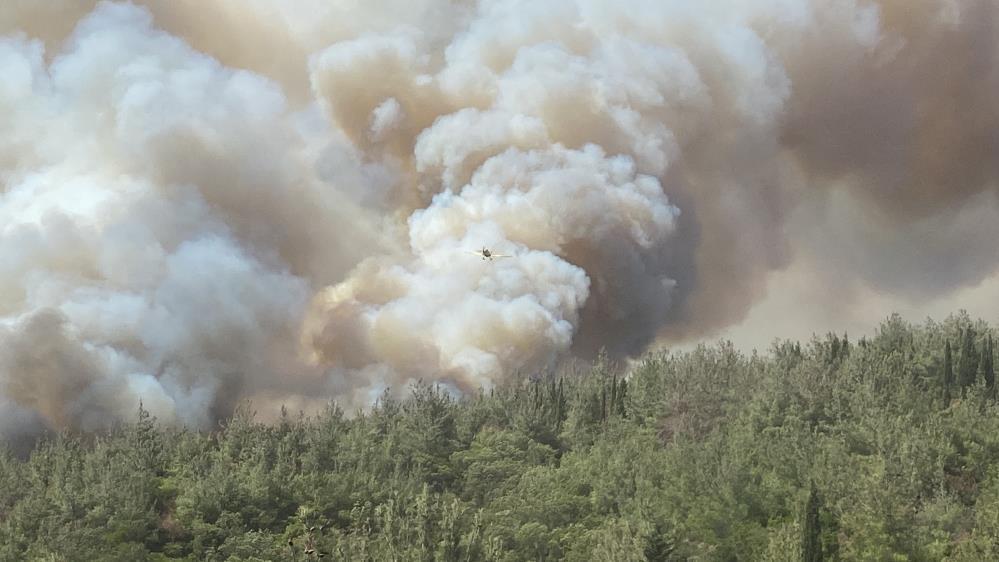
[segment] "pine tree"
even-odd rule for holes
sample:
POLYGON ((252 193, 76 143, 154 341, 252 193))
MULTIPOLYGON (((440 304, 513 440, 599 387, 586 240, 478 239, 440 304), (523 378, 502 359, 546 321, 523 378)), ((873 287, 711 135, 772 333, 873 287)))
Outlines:
POLYGON ((802 558, 803 562, 822 562, 823 556, 821 538, 821 527, 819 515, 821 505, 820 499, 813 481, 805 510, 805 519, 803 527, 802 558))
POLYGON ((951 346, 949 340, 947 340, 945 346, 945 351, 943 377, 943 395, 944 407, 946 407, 950 404, 951 398, 951 387, 953 383, 954 375, 953 370, 951 346))

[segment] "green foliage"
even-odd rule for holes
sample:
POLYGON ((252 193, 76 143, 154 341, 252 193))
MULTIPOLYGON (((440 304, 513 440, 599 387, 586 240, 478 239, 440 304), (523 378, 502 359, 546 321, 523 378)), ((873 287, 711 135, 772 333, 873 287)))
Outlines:
POLYGON ((803 562, 821 562, 823 559, 822 528, 820 518, 820 501, 819 496, 814 484, 812 482, 804 514, 802 545, 802 558, 803 562))
POLYGON ((595 364, 571 373, 537 375, 457 400, 437 386, 419 383, 400 402, 387 393, 370 411, 347 417, 335 404, 312 418, 282 416, 277 424, 259 423, 246 403, 217 432, 201 433, 160 427, 140 405, 135 422, 100 435, 55 434, 40 441, 25 459, 0 449, 0 560, 245 561, 268 560, 384 560, 499 561, 544 560, 670 561, 677 560, 999 560, 999 407, 995 400, 993 330, 963 313, 916 327, 893 315, 869 339, 832 334, 806 342, 776 342, 768 354, 742 354, 726 342, 681 353, 657 353, 624 370, 602 353, 595 364))
POLYGON ((994 349, 992 336, 989 334, 982 349, 982 355, 980 361, 982 374, 982 378, 987 389, 987 394, 989 398, 994 400, 996 396, 995 391, 994 349))
POLYGON ((969 387, 975 384, 980 356, 976 349, 974 330, 970 327, 963 331, 961 342, 961 352, 957 368, 959 383, 962 388, 962 393, 969 387))
POLYGON ((943 374, 943 401, 945 407, 949 406, 952 396, 951 394, 954 381, 952 354, 951 348, 949 340, 947 340, 945 350, 943 374))

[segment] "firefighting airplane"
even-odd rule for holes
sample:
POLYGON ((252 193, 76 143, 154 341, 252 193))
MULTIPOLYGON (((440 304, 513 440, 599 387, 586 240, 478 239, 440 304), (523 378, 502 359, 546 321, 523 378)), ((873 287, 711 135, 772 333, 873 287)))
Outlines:
POLYGON ((487 259, 491 261, 495 258, 513 257, 512 255, 502 254, 496 253, 492 251, 485 247, 484 246, 481 250, 477 251, 470 251, 470 253, 481 256, 483 260, 487 259))

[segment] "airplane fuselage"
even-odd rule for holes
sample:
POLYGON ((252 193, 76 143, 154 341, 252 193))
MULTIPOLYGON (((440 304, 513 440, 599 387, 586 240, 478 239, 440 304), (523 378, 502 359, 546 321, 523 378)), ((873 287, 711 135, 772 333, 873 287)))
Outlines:
POLYGON ((496 253, 489 249, 484 247, 477 251, 471 251, 469 252, 481 256, 482 259, 491 261, 495 258, 511 257, 509 255, 496 253))

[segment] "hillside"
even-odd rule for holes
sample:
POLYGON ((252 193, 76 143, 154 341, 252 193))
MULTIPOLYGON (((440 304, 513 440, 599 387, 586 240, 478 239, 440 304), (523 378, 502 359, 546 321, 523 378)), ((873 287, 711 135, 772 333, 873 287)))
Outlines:
POLYGON ((38 443, 28 459, 0 455, 0 560, 319 560, 540 560, 970 560, 999 559, 999 407, 994 401, 993 328, 962 313, 943 321, 912 325, 892 316, 865 340, 833 335, 802 342, 776 342, 767 353, 743 354, 724 342, 683 353, 650 355, 627 373, 602 360, 581 372, 536 376, 460 401, 429 385, 417 385, 406 401, 383 400, 369 414, 347 415, 334 406, 315 418, 286 414, 277 425, 256 422, 250 405, 240 408, 223 428, 210 434, 162 427, 141 409, 138 422, 99 436, 61 434, 38 443))

